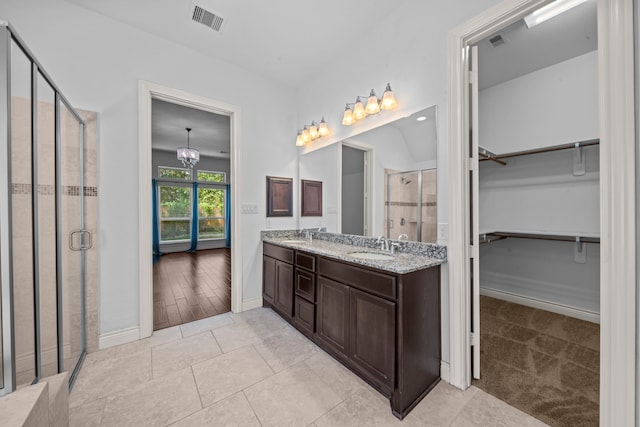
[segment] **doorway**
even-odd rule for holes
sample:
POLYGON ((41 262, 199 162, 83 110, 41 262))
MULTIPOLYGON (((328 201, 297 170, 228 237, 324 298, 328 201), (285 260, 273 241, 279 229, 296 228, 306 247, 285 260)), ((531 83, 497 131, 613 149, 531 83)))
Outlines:
POLYGON ((370 235, 370 199, 369 195, 370 181, 370 173, 369 169, 370 159, 370 150, 355 146, 350 145, 343 143, 341 151, 341 230, 343 234, 361 235, 366 236, 370 235))
MULTIPOLYGON (((153 202, 154 187, 148 183, 153 172, 152 153, 152 102, 158 100, 227 117, 230 122, 229 136, 230 142, 230 171, 226 181, 231 187, 231 194, 236 194, 234 189, 239 187, 239 148, 240 108, 235 106, 140 80, 139 87, 139 206, 139 234, 140 242, 153 242, 153 202)), ((233 260, 230 268, 231 274, 231 312, 242 312, 242 257, 239 222, 240 218, 238 197, 232 197, 228 205, 230 212, 226 213, 230 221, 227 226, 233 241, 229 254, 233 260)), ((140 274, 140 338, 152 336, 154 316, 153 304, 153 254, 146 245, 141 244, 139 252, 140 274)), ((202 178, 196 187, 191 187, 190 192, 201 191, 206 188, 219 186, 219 182, 202 183, 202 178)), ((187 145, 188 133, 185 124, 184 135, 180 140, 180 145, 187 145)), ((184 240, 175 244, 185 244, 184 240)), ((184 183, 178 186, 185 187, 184 183)), ((201 244, 198 242, 195 249, 201 244)))
POLYGON ((155 98, 152 102, 152 131, 153 235, 154 266, 153 270, 154 330, 162 329, 231 311, 231 262, 230 249, 232 245, 228 204, 233 198, 230 182, 230 117, 161 100, 155 98), (180 159, 185 149, 190 150, 194 157, 180 159))
MULTIPOLYGON (((600 306, 601 332, 600 425, 632 425, 635 419, 635 272, 635 187, 633 98, 622 94, 633 93, 633 2, 629 0, 598 1, 598 76, 600 137, 608 143, 600 148, 600 221, 602 258, 609 261, 601 263, 601 301, 600 306), (618 186, 623 183, 630 183, 622 189, 618 186), (621 329, 615 325, 631 325, 621 329)), ((472 306, 469 301, 472 273, 472 234, 469 210, 471 199, 469 130, 471 129, 470 107, 474 101, 468 97, 470 46, 523 17, 549 1, 506 1, 451 31, 449 39, 450 66, 450 188, 455 197, 450 198, 449 222, 450 242, 448 254, 450 283, 451 363, 448 374, 451 383, 462 388, 469 387, 471 375, 471 344, 476 340, 471 333, 472 306)))

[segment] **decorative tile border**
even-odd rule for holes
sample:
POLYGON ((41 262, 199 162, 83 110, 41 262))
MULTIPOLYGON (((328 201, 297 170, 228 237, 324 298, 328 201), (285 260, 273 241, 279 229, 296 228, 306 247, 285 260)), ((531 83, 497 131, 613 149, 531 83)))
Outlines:
MULTIPOLYGON (((402 206, 417 207, 419 203, 415 202, 395 202, 391 201, 393 202, 385 202, 385 206, 402 206)), ((423 201, 422 206, 433 207, 437 206, 437 202, 424 202, 423 201)))
MULTIPOLYGON (((14 183, 11 186, 11 191, 13 195, 32 195, 32 184, 14 183)), ((66 196, 79 196, 81 193, 81 186, 62 186, 62 194, 66 196)), ((55 195, 55 185, 41 184, 38 187, 38 195, 55 195)), ((98 191, 97 187, 89 186, 85 186, 83 189, 83 195, 89 197, 94 197, 98 196, 98 191)))

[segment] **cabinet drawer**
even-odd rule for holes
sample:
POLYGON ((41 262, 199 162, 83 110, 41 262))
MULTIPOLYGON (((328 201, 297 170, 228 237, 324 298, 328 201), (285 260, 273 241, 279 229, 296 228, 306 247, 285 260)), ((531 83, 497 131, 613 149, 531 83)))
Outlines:
POLYGON ((297 251, 295 255, 295 265, 312 271, 315 271, 316 257, 313 255, 298 251, 297 251))
POLYGON ((396 300, 396 278, 393 276, 362 268, 330 260, 323 258, 319 258, 317 262, 317 273, 337 281, 374 294, 389 299, 396 300))
POLYGON ((315 304, 311 303, 300 297, 296 295, 295 300, 295 316, 294 320, 297 326, 302 329, 312 334, 315 333, 315 304))
POLYGON ((263 245, 263 254, 288 263, 293 265, 294 257, 294 249, 285 248, 265 242, 263 245))
POLYGON ((315 302, 316 294, 316 276, 315 274, 302 269, 296 268, 295 286, 295 290, 296 294, 305 298, 311 302, 315 302))

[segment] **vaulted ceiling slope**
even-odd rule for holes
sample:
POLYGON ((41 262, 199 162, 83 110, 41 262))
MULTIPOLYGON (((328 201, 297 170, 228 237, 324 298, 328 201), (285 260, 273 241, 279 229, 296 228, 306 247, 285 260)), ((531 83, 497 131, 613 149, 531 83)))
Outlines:
POLYGON ((351 50, 366 42, 366 33, 381 31, 380 24, 386 16, 404 4, 408 0, 334 0, 312 1, 290 0, 254 1, 210 0, 66 0, 165 39, 195 50, 202 54, 231 63, 295 88, 299 87, 321 68, 331 61, 348 55, 351 50), (220 32, 192 20, 194 4, 224 19, 220 32))

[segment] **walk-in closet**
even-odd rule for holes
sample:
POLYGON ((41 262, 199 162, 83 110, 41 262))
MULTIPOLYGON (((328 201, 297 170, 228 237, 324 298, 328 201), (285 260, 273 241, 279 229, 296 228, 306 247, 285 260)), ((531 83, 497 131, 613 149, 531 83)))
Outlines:
POLYGON ((479 313, 475 313, 474 334, 479 333, 480 345, 474 361, 475 385, 552 426, 598 425, 599 397, 599 315, 600 297, 599 156, 596 1, 588 1, 538 25, 521 20, 480 42, 476 48, 477 95, 474 126, 477 169, 473 209, 477 209, 476 235, 478 252, 474 273, 479 284, 479 313))

